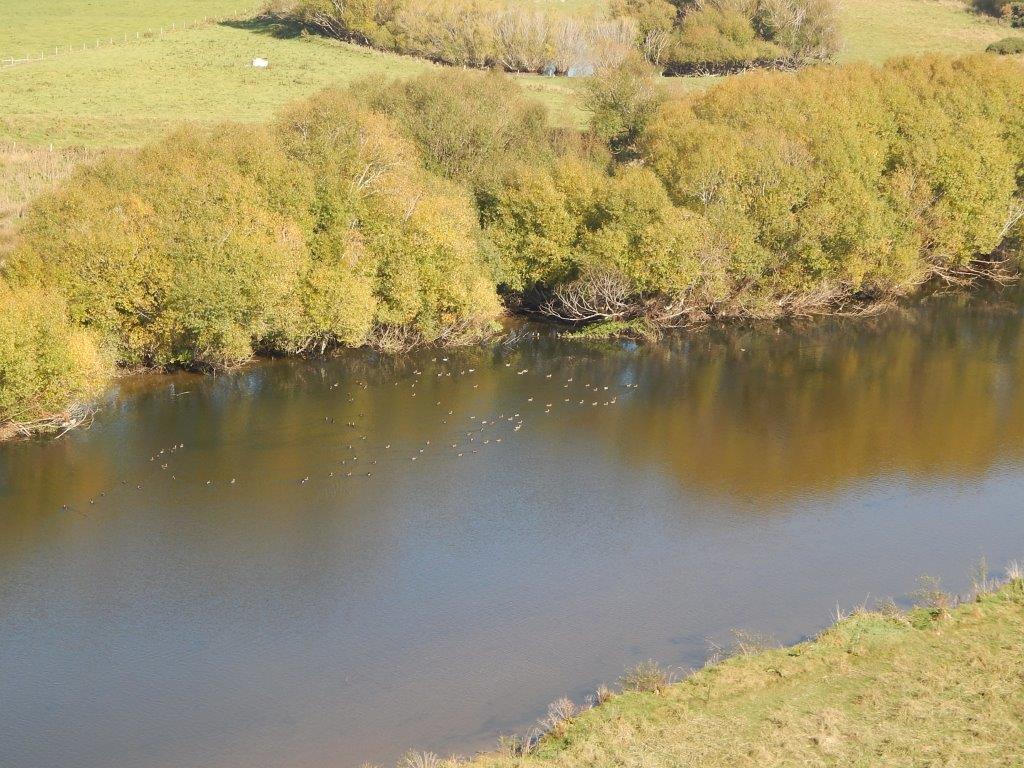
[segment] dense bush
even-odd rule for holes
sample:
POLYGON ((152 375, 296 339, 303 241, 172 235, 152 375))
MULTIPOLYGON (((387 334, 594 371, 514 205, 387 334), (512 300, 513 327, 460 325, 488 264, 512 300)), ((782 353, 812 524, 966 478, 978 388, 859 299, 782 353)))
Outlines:
POLYGON ((759 36, 750 17, 736 10, 724 10, 718 7, 709 5, 689 12, 683 18, 678 30, 665 68, 678 73, 705 72, 724 72, 754 66, 767 66, 788 58, 786 49, 759 36))
POLYGON ((534 305, 557 317, 584 320, 645 316, 661 324, 714 315, 768 316, 834 306, 858 297, 888 297, 905 293, 928 278, 967 279, 988 271, 1000 245, 1017 234, 1023 206, 1017 179, 1024 152, 1024 74, 1016 67, 982 56, 961 60, 933 57, 895 62, 883 68, 859 65, 791 73, 753 73, 727 81, 708 92, 665 104, 641 133, 637 146, 644 168, 627 165, 609 172, 599 165, 569 158, 548 167, 522 167, 509 176, 502 191, 482 204, 485 231, 500 256, 506 287, 535 296, 534 305))
POLYGON ((1019 28, 1024 27, 1024 2, 1016 1, 1007 3, 1001 8, 1001 15, 1003 19, 1010 23, 1011 27, 1019 28))
POLYGON ((1024 37, 1008 37, 992 43, 985 49, 991 53, 995 53, 1001 55, 1014 55, 1024 53, 1024 37))
POLYGON ((550 152, 546 109, 536 101, 526 96, 514 81, 497 73, 480 74, 448 70, 424 75, 406 80, 389 82, 379 79, 356 84, 352 89, 356 97, 370 108, 391 117, 417 146, 428 169, 449 179, 468 183, 474 187, 484 186, 498 177, 510 162, 528 156, 539 162, 550 152))
POLYGON ((831 0, 642 0, 615 0, 610 8, 616 17, 634 18, 638 31, 638 45, 650 62, 674 74, 729 72, 752 67, 789 66, 827 58, 838 50, 839 42, 837 17, 831 0))
POLYGON ((521 4, 492 0, 356 0, 352 3, 333 0, 274 0, 263 11, 268 16, 319 31, 330 36, 386 50, 419 56, 443 63, 476 68, 499 67, 511 72, 551 72, 573 73, 616 64, 629 52, 636 33, 631 21, 624 19, 577 18, 528 8, 521 4))
POLYGON ((80 172, 60 191, 42 199, 30 209, 8 271, 19 282, 37 281, 63 291, 73 320, 114 340, 121 363, 163 366, 219 367, 245 360, 258 350, 288 352, 341 344, 381 343, 387 345, 461 339, 481 332, 498 310, 493 285, 480 253, 471 198, 423 171, 416 149, 386 117, 362 111, 346 93, 328 92, 294 108, 269 128, 229 127, 180 133, 142 151, 128 161, 115 160, 80 172))
POLYGON ((573 17, 534 9, 501 0, 275 0, 264 10, 267 15, 335 37, 382 49, 425 57, 438 62, 467 67, 500 67, 507 71, 583 74, 619 65, 635 46, 652 62, 672 73, 723 72, 758 66, 791 65, 829 57, 838 49, 837 19, 830 0, 612 0, 610 19, 573 17))
POLYGON ((0 434, 11 431, 13 426, 26 427, 33 424, 59 422, 76 402, 90 400, 103 384, 109 372, 106 361, 90 334, 69 323, 63 300, 56 294, 33 287, 14 289, 0 282, 0 434))
POLYGON ((863 65, 804 71, 797 75, 759 73, 730 80, 702 95, 665 105, 640 142, 648 165, 662 181, 674 203, 703 216, 715 234, 705 262, 725 262, 731 300, 739 311, 772 314, 813 298, 830 301, 858 292, 886 295, 903 292, 930 276, 970 272, 974 258, 992 254, 1013 231, 1022 210, 1017 178, 1024 152, 1024 75, 1018 67, 984 56, 958 60, 936 57, 894 62, 881 69, 863 65))
POLYGON ((303 265, 303 236, 273 196, 296 183, 288 161, 266 131, 235 126, 214 132, 187 131, 144 149, 129 161, 113 159, 75 175, 60 192, 44 197, 30 208, 9 270, 18 280, 36 279, 63 291, 73 319, 117 341, 119 360, 126 364, 215 366, 235 362, 251 356, 253 341, 283 332, 293 313, 292 299, 303 265))
POLYGON ((677 295, 686 292, 700 277, 702 266, 698 259, 706 235, 701 217, 672 205, 662 185, 649 170, 627 166, 610 175, 593 163, 564 158, 549 168, 522 167, 512 174, 499 195, 489 201, 482 212, 487 233, 500 253, 505 286, 521 292, 539 286, 552 288, 588 277, 613 275, 624 298, 645 294, 677 295))

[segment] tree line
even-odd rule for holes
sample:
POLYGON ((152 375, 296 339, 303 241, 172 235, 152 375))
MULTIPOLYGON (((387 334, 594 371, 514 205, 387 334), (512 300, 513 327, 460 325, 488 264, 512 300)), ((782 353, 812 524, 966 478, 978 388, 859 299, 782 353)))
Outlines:
POLYGON ((382 50, 423 57, 448 65, 553 74, 587 74, 621 63, 633 50, 641 51, 648 61, 667 74, 725 73, 753 67, 789 67, 830 57, 839 47, 838 23, 832 0, 613 0, 609 16, 574 16, 502 0, 273 0, 264 11, 265 18, 382 50))
POLYGON ((585 132, 549 128, 544 108, 499 74, 444 70, 397 83, 374 78, 296 103, 271 124, 184 129, 150 146, 87 166, 30 206, 3 270, 0 310, 0 422, 25 424, 61 418, 69 403, 90 398, 115 366, 214 369, 234 365, 256 354, 318 354, 340 346, 370 345, 383 349, 474 342, 490 334, 505 305, 576 323, 635 320, 654 327, 679 326, 717 317, 765 317, 830 310, 906 294, 928 279, 969 280, 1003 266, 1020 231, 1024 154, 1024 74, 1018 65, 992 55, 958 59, 931 56, 888 63, 744 74, 703 93, 662 103, 645 68, 633 59, 591 81, 586 99, 593 125, 585 132))

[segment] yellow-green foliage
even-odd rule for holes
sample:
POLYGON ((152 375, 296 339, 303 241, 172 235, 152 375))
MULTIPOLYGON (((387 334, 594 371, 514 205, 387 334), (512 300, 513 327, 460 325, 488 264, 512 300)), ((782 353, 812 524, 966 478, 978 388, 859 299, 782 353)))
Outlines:
POLYGON ((671 0, 615 0, 610 7, 614 16, 633 19, 639 32, 638 45, 649 61, 674 74, 724 72, 756 66, 790 65, 832 57, 839 49, 838 16, 832 0, 671 0))
POLYGON ((751 18, 736 10, 707 6, 684 15, 666 63, 669 68, 676 71, 717 70, 767 64, 787 58, 787 51, 781 46, 763 39, 758 35, 751 18))
POLYGON ((705 217, 715 234, 714 251, 727 262, 734 293, 779 297, 800 292, 902 292, 931 274, 959 269, 1000 247, 1020 207, 1017 174, 1023 156, 1024 73, 1017 67, 984 55, 958 60, 936 57, 897 61, 883 68, 855 66, 804 71, 797 75, 757 73, 728 81, 705 94, 665 105, 642 139, 644 157, 676 203, 705 217))
POLYGON ((131 364, 218 366, 244 360, 251 354, 253 341, 281 331, 303 260, 303 242, 297 227, 272 204, 273 191, 291 184, 287 161, 264 130, 234 127, 211 131, 185 131, 145 149, 129 160, 114 159, 78 173, 59 191, 31 206, 10 266, 11 274, 22 281, 35 280, 60 289, 67 298, 72 319, 117 341, 120 361, 131 364))
POLYGON ((483 212, 486 231, 500 254, 504 270, 502 280, 510 287, 519 291, 539 284, 550 287, 585 275, 611 271, 626 278, 631 293, 684 293, 700 276, 699 254, 706 235, 699 216, 673 206, 659 181, 648 169, 627 166, 611 176, 591 163, 567 157, 550 168, 522 166, 510 175, 504 188, 488 203, 483 212))
POLYGON ((768 316, 843 301, 857 294, 885 297, 904 293, 933 275, 948 277, 972 273, 976 259, 989 256, 1015 233, 1023 209, 1016 177, 1024 154, 1024 73, 1016 66, 981 55, 961 60, 936 57, 893 62, 885 68, 857 65, 803 71, 799 75, 762 72, 727 81, 708 92, 663 105, 640 135, 637 146, 644 168, 622 163, 610 172, 580 158, 522 166, 508 175, 502 188, 481 200, 484 229, 500 257, 503 283, 513 290, 558 294, 558 286, 586 277, 570 304, 588 306, 576 318, 623 317, 652 311, 661 321, 710 314, 768 316), (598 290, 591 279, 598 274, 615 278, 598 290))
POLYGON ((542 105, 525 95, 515 82, 495 72, 485 74, 445 70, 405 80, 387 82, 380 79, 367 81, 354 85, 353 92, 372 109, 393 117, 420 150, 427 168, 446 177, 478 187, 494 180, 511 161, 527 156, 540 160, 549 154, 547 110, 542 105))
POLYGON ((356 0, 340 3, 329 0, 274 0, 266 9, 267 15, 319 31, 327 35, 385 50, 414 55, 453 65, 479 68, 499 67, 511 72, 539 72, 547 68, 565 73, 577 68, 611 65, 620 61, 629 51, 635 37, 635 28, 630 19, 602 19, 594 16, 576 17, 502 0, 356 0))
POLYGON ((330 91, 295 107, 270 127, 227 126, 179 133, 124 160, 106 162, 76 174, 63 188, 32 205, 8 269, 13 279, 58 287, 67 298, 72 319, 115 340, 121 363, 218 367, 242 361, 261 349, 287 352, 338 344, 355 345, 372 341, 375 330, 400 328, 406 344, 477 334, 499 310, 479 249, 469 197, 425 173, 416 150, 384 116, 365 112, 344 93, 330 91))
POLYGON ((0 282, 0 433, 9 423, 30 424, 58 416, 76 401, 87 400, 96 394, 109 373, 105 357, 100 353, 91 335, 69 322, 63 300, 53 292, 30 287, 14 289, 0 282))
POLYGON ((354 289, 350 306, 341 306, 312 291, 307 299, 307 326, 298 336, 304 340, 333 335, 342 343, 359 344, 373 328, 400 329, 404 337, 421 343, 476 336, 500 311, 491 278, 480 251, 476 219, 468 193, 424 171, 418 150, 386 115, 364 112, 349 93, 329 90, 287 112, 275 127, 288 152, 308 176, 311 215, 305 225, 313 266, 328 272, 347 270, 354 289), (315 305, 329 313, 318 318, 310 314, 315 305))

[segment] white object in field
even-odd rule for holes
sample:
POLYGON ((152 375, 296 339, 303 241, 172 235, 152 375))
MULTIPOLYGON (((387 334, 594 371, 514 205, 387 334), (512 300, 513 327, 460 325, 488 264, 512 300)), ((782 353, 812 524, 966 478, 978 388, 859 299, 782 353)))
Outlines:
POLYGON ((269 60, 262 58, 254 58, 252 61, 252 67, 257 68, 267 68, 269 65, 269 60))

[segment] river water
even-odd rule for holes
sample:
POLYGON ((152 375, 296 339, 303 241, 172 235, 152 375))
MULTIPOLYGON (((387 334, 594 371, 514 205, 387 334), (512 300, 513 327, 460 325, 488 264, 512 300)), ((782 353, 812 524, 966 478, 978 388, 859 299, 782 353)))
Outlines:
POLYGON ((982 555, 994 566, 1024 555, 1024 301, 1014 293, 936 296, 877 317, 707 329, 681 333, 654 345, 571 343, 543 330, 497 346, 392 359, 358 351, 325 361, 273 361, 214 377, 178 375, 121 379, 89 430, 0 447, 0 761, 6 768, 224 768, 391 765, 409 748, 466 753, 493 746, 499 733, 525 732, 555 697, 583 697, 642 659, 693 668, 736 627, 793 642, 826 626, 837 607, 912 591, 920 574, 938 575, 951 590, 966 589, 971 565, 982 555))

